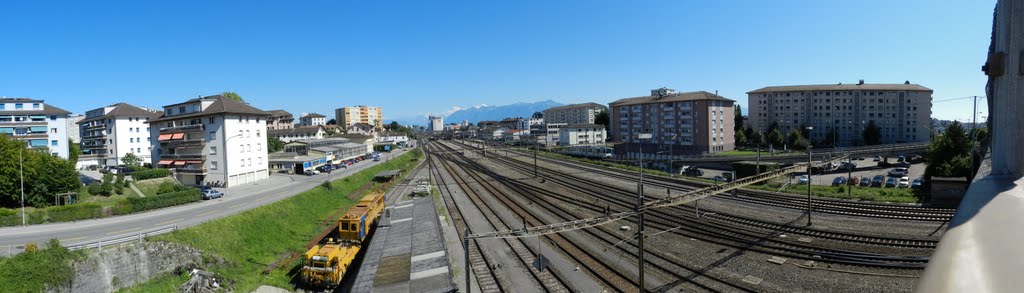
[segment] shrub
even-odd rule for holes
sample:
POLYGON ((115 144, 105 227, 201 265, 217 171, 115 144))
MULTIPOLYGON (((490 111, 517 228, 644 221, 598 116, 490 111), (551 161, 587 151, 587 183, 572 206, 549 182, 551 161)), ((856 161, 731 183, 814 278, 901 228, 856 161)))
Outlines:
POLYGON ((173 182, 162 182, 158 187, 156 194, 162 194, 175 192, 184 191, 190 189, 189 187, 173 182))
POLYGON ((93 203, 82 203, 62 206, 52 207, 45 209, 45 213, 47 214, 47 222, 59 222, 80 220, 97 218, 102 217, 102 212, 103 206, 97 203, 93 203))
POLYGON ((201 200, 201 194, 198 189, 188 188, 187 190, 168 193, 143 198, 139 197, 135 197, 127 198, 116 205, 112 208, 114 214, 126 214, 161 208, 183 204, 201 200))
POLYGON ((132 174, 132 178, 137 181, 140 180, 144 180, 149 179, 167 177, 171 175, 170 170, 161 168, 155 169, 150 169, 138 171, 132 174))

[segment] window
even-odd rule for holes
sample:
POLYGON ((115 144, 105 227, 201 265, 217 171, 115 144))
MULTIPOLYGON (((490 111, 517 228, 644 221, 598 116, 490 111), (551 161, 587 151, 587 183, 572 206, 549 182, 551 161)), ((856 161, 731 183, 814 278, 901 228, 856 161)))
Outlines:
POLYGON ((256 130, 256 137, 261 137, 260 130, 256 130))
POLYGON ((58 145, 58 141, 56 140, 51 140, 51 146, 56 146, 58 145))
POLYGON ((261 143, 257 143, 257 151, 261 151, 262 150, 261 145, 261 143))
POLYGON ((40 108, 40 104, 38 103, 34 103, 32 104, 33 108, 34 109, 38 109, 40 108))
POLYGON ((1 103, 0 104, 0 110, 4 110, 5 108, 5 104, 1 103))
POLYGON ((215 146, 211 146, 210 149, 210 153, 208 154, 212 155, 216 155, 216 153, 217 147, 215 146))
POLYGON ((262 157, 258 157, 257 159, 257 163, 258 165, 262 165, 262 157))
POLYGON ((211 168, 209 169, 213 170, 217 170, 218 166, 218 163, 215 161, 211 161, 210 164, 211 168))
POLYGON ((252 161, 250 157, 248 160, 247 158, 248 166, 252 166, 252 161))
POLYGON ((246 152, 251 152, 251 144, 247 144, 246 147, 246 152))
POLYGON ((215 123, 215 117, 209 117, 208 119, 208 123, 212 124, 215 123))
POLYGON ((51 133, 57 133, 57 128, 51 128, 51 133))
POLYGON ((246 133, 245 137, 247 138, 251 137, 251 134, 249 130, 244 131, 246 132, 246 133))
POLYGON ((179 110, 179 113, 183 113, 182 114, 186 112, 186 107, 184 106, 180 106, 178 110, 179 110))
POLYGON ((241 165, 242 166, 244 167, 245 165, 245 159, 240 159, 241 165))
POLYGON ((56 115, 51 115, 50 118, 51 121, 55 121, 57 117, 56 115))
POLYGON ((216 139, 216 133, 215 131, 211 131, 210 130, 208 139, 212 141, 216 139))
POLYGON ((23 109, 24 107, 24 105, 20 103, 16 103, 15 105, 15 109, 23 109))

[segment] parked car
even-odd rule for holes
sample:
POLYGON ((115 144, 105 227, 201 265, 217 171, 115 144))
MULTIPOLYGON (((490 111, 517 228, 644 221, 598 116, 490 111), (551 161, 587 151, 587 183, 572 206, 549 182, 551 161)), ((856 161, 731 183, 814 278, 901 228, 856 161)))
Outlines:
POLYGON ((906 167, 898 167, 891 170, 888 172, 889 176, 896 177, 903 177, 907 175, 908 175, 909 171, 906 167))
POLYGON ((730 182, 733 181, 733 173, 729 172, 723 172, 721 176, 725 179, 726 182, 730 182))
POLYGON ((869 187, 872 185, 872 181, 871 178, 865 176, 860 178, 860 182, 859 185, 863 187, 869 187))
POLYGON ((846 178, 842 176, 839 176, 834 179, 832 183, 832 186, 840 186, 844 184, 846 180, 846 178))
POLYGON ((895 177, 890 177, 886 180, 885 187, 896 187, 898 183, 897 178, 895 177))
POLYGON ((905 177, 900 178, 897 185, 898 188, 908 188, 910 185, 909 177, 905 177))
POLYGON ((846 184, 852 186, 856 186, 860 184, 860 178, 855 176, 851 176, 846 184))
POLYGON ((852 159, 854 160, 858 160, 862 161, 866 159, 865 157, 856 157, 852 159))
POLYGON ((320 172, 316 170, 306 170, 304 173, 305 175, 310 176, 320 174, 320 172))
POLYGON ((798 183, 802 185, 805 184, 809 184, 809 180, 810 180, 808 175, 800 175, 798 179, 798 183))
POLYGON ((911 189, 917 190, 921 188, 923 184, 923 178, 919 177, 917 178, 915 178, 910 185, 911 189))
POLYGON ((897 163, 904 162, 906 161, 906 157, 901 155, 902 156, 898 156, 896 160, 897 163))
POLYGON ((703 176, 704 172, 698 168, 694 166, 689 166, 684 170, 684 174, 688 176, 692 176, 696 177, 703 176))
POLYGON ((882 161, 882 157, 880 156, 876 156, 873 160, 874 162, 878 162, 882 161))
POLYGON ((715 176, 713 179, 714 181, 719 182, 726 182, 726 179, 724 177, 720 176, 715 176))
POLYGON ((908 161, 902 161, 904 162, 899 162, 895 164, 895 166, 900 167, 909 168, 911 165, 912 164, 908 161))
POLYGON ((202 193, 202 198, 206 200, 223 197, 223 193, 219 191, 215 190, 211 188, 212 189, 203 190, 202 193))
POLYGON ((871 186, 874 187, 880 187, 882 186, 885 179, 886 178, 882 175, 878 175, 874 176, 871 182, 871 186))
POLYGON ((852 171, 853 170, 857 168, 857 165, 853 163, 849 162, 843 162, 842 164, 841 162, 839 169, 852 171))

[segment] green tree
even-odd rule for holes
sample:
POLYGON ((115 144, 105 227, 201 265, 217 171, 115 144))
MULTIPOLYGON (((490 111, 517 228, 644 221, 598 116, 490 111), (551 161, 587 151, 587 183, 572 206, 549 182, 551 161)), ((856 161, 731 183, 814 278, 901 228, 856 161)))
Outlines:
POLYGON ((787 142, 789 146, 793 149, 806 149, 809 144, 809 140, 804 137, 800 129, 792 129, 787 137, 787 142))
POLYGON ((606 111, 599 111, 595 116, 595 124, 602 125, 607 129, 608 129, 610 122, 609 117, 609 113, 606 111))
POLYGON ((326 122, 327 125, 337 125, 337 120, 335 119, 331 119, 326 122))
POLYGON ((838 136, 836 131, 835 130, 830 128, 824 139, 820 142, 819 141, 818 145, 832 147, 837 141, 838 136))
POLYGON ((741 106, 737 104, 734 109, 734 130, 738 131, 744 129, 742 112, 741 106))
POLYGON ((268 136, 267 139, 267 148, 269 153, 277 152, 283 150, 284 146, 284 142, 277 138, 268 136))
POLYGON ((987 129, 983 128, 979 128, 972 131, 972 137, 973 137, 975 141, 981 141, 985 140, 988 136, 988 132, 987 129))
POLYGON ((127 153, 121 160, 122 164, 123 164, 130 167, 135 166, 141 166, 142 164, 142 160, 137 156, 133 153, 127 153))
POLYGON ((0 207, 19 207, 21 203, 22 177, 24 181, 24 188, 27 204, 40 203, 44 205, 52 201, 52 194, 75 190, 81 185, 75 167, 75 162, 50 155, 49 153, 27 148, 25 142, 12 139, 0 133, 0 207))
POLYGON ((947 127, 945 132, 931 141, 926 151, 926 157, 930 163, 925 170, 925 176, 954 177, 965 177, 972 179, 970 163, 970 154, 972 142, 959 122, 955 121, 947 127))
POLYGON ((785 143, 783 135, 781 129, 776 127, 770 130, 767 135, 767 143, 771 145, 774 148, 781 148, 784 143, 785 143))
POLYGON ((876 145, 880 143, 881 137, 881 129, 875 124, 873 120, 868 122, 868 124, 863 131, 863 138, 866 145, 876 145))
POLYGON ((397 131, 401 130, 402 126, 396 121, 392 121, 391 123, 385 126, 385 129, 389 131, 397 131))
POLYGON ((734 138, 736 147, 737 146, 745 146, 748 144, 748 140, 746 136, 744 131, 740 130, 736 131, 735 130, 734 138))
POLYGON ((539 112, 534 112, 531 117, 535 119, 543 118, 543 112, 537 111, 539 112))
POLYGON ((228 91, 226 91, 222 93, 221 94, 222 97, 230 99, 241 102, 244 102, 244 99, 238 94, 234 92, 228 91))
POLYGON ((68 140, 69 150, 69 156, 68 160, 73 162, 77 162, 78 160, 79 155, 82 154, 80 144, 74 142, 74 141, 70 139, 68 140))

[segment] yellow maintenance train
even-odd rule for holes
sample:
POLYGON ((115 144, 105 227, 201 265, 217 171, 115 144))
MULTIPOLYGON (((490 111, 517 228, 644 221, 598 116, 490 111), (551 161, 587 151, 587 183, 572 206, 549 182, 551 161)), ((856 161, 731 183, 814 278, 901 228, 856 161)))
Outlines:
POLYGON ((367 235, 371 232, 385 208, 384 193, 371 193, 362 199, 338 220, 337 238, 328 238, 323 244, 314 246, 305 253, 304 261, 301 273, 301 279, 308 286, 318 288, 332 288, 341 284, 343 278, 349 267, 360 250, 367 235))

